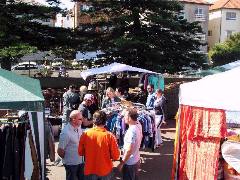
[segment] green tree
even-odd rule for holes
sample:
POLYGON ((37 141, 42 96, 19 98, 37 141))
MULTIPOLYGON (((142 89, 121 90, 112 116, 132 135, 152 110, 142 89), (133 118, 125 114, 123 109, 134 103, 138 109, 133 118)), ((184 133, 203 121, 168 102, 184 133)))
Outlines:
POLYGON ((39 50, 43 50, 58 49, 61 47, 76 47, 78 44, 74 35, 69 29, 51 27, 49 26, 43 25, 36 20, 45 20, 49 18, 55 17, 56 13, 61 10, 57 6, 59 2, 53 1, 48 1, 52 5, 51 7, 36 5, 38 4, 28 4, 21 2, 17 2, 9 0, 2 0, 0 6, 0 52, 1 67, 10 70, 12 60, 20 57, 25 54, 33 52, 38 49, 39 50), (14 50, 19 49, 19 52, 14 50))
POLYGON ((237 33, 232 35, 231 34, 230 38, 225 41, 226 42, 216 44, 209 52, 209 57, 212 61, 213 62, 213 66, 218 66, 223 65, 228 63, 233 62, 240 59, 240 33, 237 33))
POLYGON ((89 39, 86 48, 100 49, 107 53, 103 56, 110 62, 115 61, 121 62, 140 67, 148 68, 153 70, 173 72, 179 71, 184 66, 188 66, 191 62, 195 62, 200 65, 203 63, 203 55, 196 53, 198 51, 201 44, 198 38, 194 34, 203 32, 197 22, 191 23, 188 22, 179 16, 182 7, 177 1, 155 0, 128 0, 116 1, 111 0, 96 1, 92 0, 91 2, 94 10, 84 12, 84 14, 88 13, 94 20, 89 24, 81 27, 82 31, 89 39), (93 30, 88 30, 90 26, 93 30))

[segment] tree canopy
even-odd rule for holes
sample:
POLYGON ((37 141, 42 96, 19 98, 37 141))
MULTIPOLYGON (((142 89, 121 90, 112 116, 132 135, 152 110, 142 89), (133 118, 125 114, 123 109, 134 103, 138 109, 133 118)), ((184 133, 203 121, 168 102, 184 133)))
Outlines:
POLYGON ((237 33, 232 35, 231 34, 230 38, 225 41, 226 42, 216 44, 209 52, 209 56, 212 62, 213 62, 213 66, 218 66, 223 65, 228 63, 233 62, 240 59, 240 33, 237 33))
MULTIPOLYGON (((11 62, 14 58, 18 58, 26 54, 33 52, 37 50, 51 50, 66 47, 65 52, 67 48, 69 48, 77 46, 77 38, 74 37, 74 33, 68 29, 52 27, 42 24, 39 20, 43 20, 55 19, 56 13, 61 10, 56 6, 49 7, 37 4, 29 4, 18 1, 5 0, 1 2, 0 7, 0 54, 1 64, 2 68, 11 69, 11 62)), ((58 5, 58 2, 52 1, 48 2, 53 5, 58 5)))
POLYGON ((200 66, 203 62, 204 58, 202 54, 197 53, 201 44, 198 38, 194 35, 203 31, 197 22, 191 23, 179 16, 182 6, 177 1, 155 0, 134 0, 114 1, 110 0, 96 1, 92 0, 90 10, 84 12, 84 15, 88 14, 88 15, 97 20, 93 21, 89 24, 84 24, 78 31, 86 34, 84 35, 89 36, 86 48, 92 48, 99 49, 105 52, 105 58, 109 61, 117 61, 141 67, 146 67, 153 70, 173 72, 179 71, 184 66, 188 66, 194 62, 200 66), (92 27, 92 31, 88 29, 92 27))

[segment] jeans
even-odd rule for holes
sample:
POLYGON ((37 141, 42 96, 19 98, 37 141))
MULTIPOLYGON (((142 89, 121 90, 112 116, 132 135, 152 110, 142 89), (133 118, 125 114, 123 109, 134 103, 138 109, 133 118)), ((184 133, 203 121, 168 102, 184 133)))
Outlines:
POLYGON ((80 164, 78 165, 64 165, 66 172, 66 180, 83 180, 84 178, 84 164, 80 164))
POLYGON ((89 175, 85 175, 84 180, 111 180, 111 179, 113 176, 113 172, 110 172, 108 175, 104 176, 100 176, 93 174, 89 175))
POLYGON ((139 160, 136 164, 132 165, 128 165, 124 164, 123 169, 123 180, 138 180, 139 176, 140 161, 139 160))

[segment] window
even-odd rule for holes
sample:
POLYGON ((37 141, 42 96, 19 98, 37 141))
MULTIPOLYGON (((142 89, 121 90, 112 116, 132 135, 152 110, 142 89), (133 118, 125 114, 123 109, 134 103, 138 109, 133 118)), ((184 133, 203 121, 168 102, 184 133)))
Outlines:
POLYGON ((212 30, 209 30, 208 32, 208 36, 212 36, 212 30))
POLYGON ((226 15, 226 20, 236 20, 236 13, 234 12, 227 12, 226 15))
POLYGON ((204 12, 203 8, 196 8, 195 11, 195 20, 198 21, 205 21, 206 19, 205 15, 204 17, 204 12))
POLYGON ((81 4, 80 7, 80 12, 87 12, 94 11, 94 10, 93 6, 85 4, 81 4))
POLYGON ((195 15, 203 15, 204 13, 203 9, 201 8, 196 8, 195 11, 195 15))
POLYGON ((227 38, 231 38, 230 37, 233 33, 235 31, 229 30, 227 30, 226 33, 227 38))

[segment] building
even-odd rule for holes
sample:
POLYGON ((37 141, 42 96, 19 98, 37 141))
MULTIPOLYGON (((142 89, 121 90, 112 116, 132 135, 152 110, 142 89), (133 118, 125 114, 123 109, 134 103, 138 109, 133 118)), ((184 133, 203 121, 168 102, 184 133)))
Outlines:
MULTIPOLYGON (((200 38, 202 42, 207 44, 208 40, 207 37, 208 29, 209 13, 209 9, 210 3, 207 2, 203 0, 178 0, 183 4, 183 8, 182 15, 188 22, 193 22, 198 21, 200 26, 202 27, 203 33, 199 34, 195 35, 200 38)), ((200 47, 200 52, 198 53, 202 53, 207 54, 208 49, 207 45, 200 47)))
POLYGON ((209 21, 208 42, 210 48, 212 48, 216 43, 220 43, 225 41, 228 38, 234 33, 240 32, 240 0, 217 0, 211 7, 210 5, 209 21))
POLYGON ((56 15, 56 21, 55 26, 57 27, 68 28, 73 29, 74 27, 74 17, 72 11, 70 11, 72 10, 68 11, 66 15, 60 14, 60 13, 56 15))

